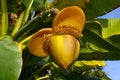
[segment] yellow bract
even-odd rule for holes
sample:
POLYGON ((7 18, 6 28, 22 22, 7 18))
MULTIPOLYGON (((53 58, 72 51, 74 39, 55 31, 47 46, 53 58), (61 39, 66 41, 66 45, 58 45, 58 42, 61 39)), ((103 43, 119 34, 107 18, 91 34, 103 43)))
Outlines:
POLYGON ((80 7, 74 6, 70 6, 72 7, 67 7, 60 11, 56 16, 53 21, 52 28, 53 28, 53 32, 59 34, 65 34, 66 33, 71 35, 76 36, 77 33, 78 36, 76 37, 80 37, 85 23, 85 17, 84 13, 80 7), (60 32, 65 31, 62 33, 60 32))
MULTIPOLYGON (((72 7, 67 7, 60 11, 54 19, 53 21, 52 28, 44 28, 35 33, 29 41, 28 48, 30 52, 31 53, 36 56, 40 57, 44 57, 49 55, 48 46, 48 40, 49 42, 48 38, 53 34, 56 35, 56 33, 59 34, 63 34, 61 35, 67 34, 71 35, 75 37, 80 37, 84 26, 85 21, 85 17, 84 13, 80 7, 74 6, 70 6, 72 7)), ((55 44, 60 44, 59 42, 55 44)), ((61 49, 63 47, 62 45, 61 49)), ((59 52, 61 52, 60 50, 59 52)))
POLYGON ((78 58, 80 51, 80 45, 78 40, 74 37, 70 35, 58 35, 50 37, 49 42, 49 49, 51 53, 50 53, 55 62, 55 63, 64 68, 67 68, 74 63, 74 61, 78 58))
POLYGON ((51 32, 52 34, 52 29, 50 28, 45 28, 43 29, 42 29, 35 33, 29 41, 28 46, 29 52, 36 56, 40 57, 44 57, 49 55, 48 49, 47 46, 47 42, 50 35, 52 35, 51 32))

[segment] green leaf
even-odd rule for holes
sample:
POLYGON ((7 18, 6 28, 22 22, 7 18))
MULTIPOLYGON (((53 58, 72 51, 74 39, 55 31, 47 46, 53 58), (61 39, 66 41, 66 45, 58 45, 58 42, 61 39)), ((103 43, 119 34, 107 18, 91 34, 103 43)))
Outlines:
POLYGON ((78 6, 82 8, 85 8, 85 4, 90 1, 88 0, 54 0, 53 4, 56 8, 61 9, 62 9, 68 6, 78 6))
POLYGON ((21 0, 7 0, 7 4, 8 12, 19 13, 24 10, 24 5, 20 4, 22 3, 21 0))
POLYGON ((107 0, 54 0, 53 5, 57 8, 61 10, 62 9, 68 6, 78 6, 84 9, 86 15, 86 19, 88 20, 93 19, 97 17, 105 14, 109 12, 118 7, 119 4, 120 6, 120 0, 113 0, 115 1, 107 0))
POLYGON ((35 10, 36 11, 41 9, 45 7, 46 0, 34 0, 33 7, 32 5, 32 10, 35 10))
POLYGON ((18 80, 21 70, 22 66, 22 56, 21 58, 22 55, 17 44, 15 43, 11 37, 7 36, 0 36, 0 80, 18 80))
POLYGON ((107 38, 114 35, 120 35, 120 26, 119 28, 120 23, 120 19, 118 18, 119 19, 115 18, 117 19, 101 19, 97 20, 100 25, 101 25, 102 29, 102 36, 103 38, 107 38))
POLYGON ((15 12, 15 14, 18 10, 17 5, 18 5, 18 1, 20 0, 7 0, 7 7, 9 12, 15 12))
POLYGON ((116 47, 120 49, 120 35, 115 35, 113 36, 112 36, 106 39, 109 43, 116 47))
MULTIPOLYGON (((34 11, 37 11, 45 7, 46 0, 34 0, 33 4, 31 9, 34 11)), ((27 8, 30 2, 30 0, 23 0, 24 5, 25 5, 27 8)))
POLYGON ((115 1, 107 0, 90 0, 92 1, 88 4, 87 5, 85 12, 86 16, 86 19, 89 20, 97 17, 105 14, 109 12, 118 7, 120 7, 117 5, 120 5, 120 0, 113 0, 115 1))
POLYGON ((120 23, 120 19, 118 18, 114 19, 116 18, 113 19, 113 18, 109 19, 99 19, 95 21, 100 25, 102 29, 101 34, 102 32, 102 38, 104 39, 112 45, 120 49, 119 38, 120 40, 120 28, 119 27, 120 23))
POLYGON ((84 29, 83 34, 83 39, 99 47, 100 48, 107 49, 105 50, 114 51, 112 52, 116 51, 114 52, 119 51, 119 49, 115 47, 105 40, 100 36, 100 33, 98 29, 95 29, 91 28, 91 26, 95 28, 97 28, 97 26, 100 27, 99 24, 92 22, 94 23, 87 23, 84 29), (98 34, 99 34, 99 35, 98 36, 98 34))
POLYGON ((108 60, 120 60, 120 57, 117 55, 120 55, 119 52, 120 52, 120 48, 118 47, 120 44, 118 43, 119 41, 119 37, 117 36, 118 37, 113 37, 113 35, 111 39, 111 37, 106 39, 102 38, 102 29, 101 25, 95 22, 89 22, 91 23, 86 23, 85 27, 83 31, 83 37, 81 39, 82 43, 83 42, 82 44, 83 44, 87 43, 87 46, 84 46, 82 45, 81 52, 80 57, 79 55, 79 60, 94 60, 92 59, 96 60, 100 59, 98 60, 105 60, 103 59, 108 60), (91 49, 91 52, 88 52, 90 51, 91 49), (118 42, 113 42, 116 41, 118 42), (89 51, 87 51, 88 49, 89 51))
POLYGON ((100 47, 94 45, 94 44, 89 43, 89 46, 92 50, 100 52, 109 52, 109 51, 102 48, 98 48, 100 47))
POLYGON ((77 61, 71 66, 70 70, 71 68, 74 72, 74 70, 78 70, 79 67, 79 70, 84 71, 89 69, 93 69, 97 67, 101 67, 106 66, 106 65, 105 61, 101 60, 92 60, 88 61, 84 60, 79 60, 81 61, 77 61))
POLYGON ((87 53, 94 52, 91 48, 90 50, 89 43, 90 42, 85 41, 82 37, 80 40, 79 38, 80 46, 81 48, 80 53, 87 53))

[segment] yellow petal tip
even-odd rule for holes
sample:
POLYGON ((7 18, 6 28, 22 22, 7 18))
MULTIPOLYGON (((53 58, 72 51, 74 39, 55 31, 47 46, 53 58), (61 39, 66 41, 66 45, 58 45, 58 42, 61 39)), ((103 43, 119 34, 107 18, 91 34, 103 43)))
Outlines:
POLYGON ((67 7, 60 11, 56 16, 53 21, 53 26, 52 24, 53 30, 53 32, 57 34, 70 34, 76 37, 81 37, 81 35, 85 22, 85 15, 83 11, 80 7, 76 6, 69 6, 71 7, 67 7))

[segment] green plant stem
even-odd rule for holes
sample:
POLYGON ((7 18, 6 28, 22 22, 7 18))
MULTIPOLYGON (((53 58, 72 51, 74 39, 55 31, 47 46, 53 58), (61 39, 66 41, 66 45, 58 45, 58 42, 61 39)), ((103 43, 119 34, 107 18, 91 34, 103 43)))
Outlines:
POLYGON ((30 41, 30 38, 34 35, 31 35, 19 42, 19 43, 23 44, 24 43, 28 41, 29 39, 30 41))
POLYGON ((0 36, 2 31, 1 24, 1 12, 0 14, 0 36))
POLYGON ((39 72, 49 65, 51 64, 49 63, 47 63, 45 64, 35 72, 35 74, 39 73, 39 72))
POLYGON ((50 77, 47 75, 46 76, 40 77, 35 80, 40 80, 45 79, 50 77))
POLYGON ((14 36, 19 29, 20 29, 24 15, 24 12, 22 12, 18 20, 15 25, 11 35, 11 36, 15 37, 14 36))
MULTIPOLYGON (((45 64, 37 70, 34 74, 30 76, 28 80, 30 80, 35 76, 33 75, 37 74, 42 70, 49 65, 51 64, 49 63, 47 63, 45 64)), ((40 79, 39 78, 39 80, 40 80, 40 79)))
POLYGON ((24 17, 22 23, 23 21, 22 25, 23 25, 27 22, 31 8, 32 4, 33 4, 34 0, 30 0, 30 2, 29 6, 25 9, 24 13, 24 17))
POLYGON ((8 26, 8 18, 7 5, 7 1, 5 0, 1 0, 1 33, 2 35, 7 34, 8 26))
POLYGON ((21 40, 24 36, 30 32, 30 30, 31 30, 38 25, 39 25, 40 19, 39 15, 35 17, 30 21, 26 23, 28 24, 26 24, 21 28, 20 29, 15 35, 15 37, 14 35, 15 40, 20 41, 21 41, 21 40), (21 36, 21 34, 22 34, 22 35, 21 36))

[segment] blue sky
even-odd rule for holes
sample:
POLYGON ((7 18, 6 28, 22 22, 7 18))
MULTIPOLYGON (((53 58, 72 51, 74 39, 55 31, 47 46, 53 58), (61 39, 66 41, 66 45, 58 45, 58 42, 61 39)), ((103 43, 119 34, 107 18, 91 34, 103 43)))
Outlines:
POLYGON ((108 76, 110 78, 113 80, 120 80, 120 61, 106 61, 106 67, 103 68, 104 71, 108 76))
MULTIPOLYGON (((120 67, 119 69, 120 65, 120 60, 118 61, 106 61, 106 65, 103 69, 109 77, 113 80, 120 80, 120 67)), ((120 7, 116 9, 111 12, 110 12, 103 16, 100 16, 100 18, 120 18, 120 7)))
POLYGON ((100 17, 103 18, 120 18, 120 7, 110 12, 103 16, 100 17))

